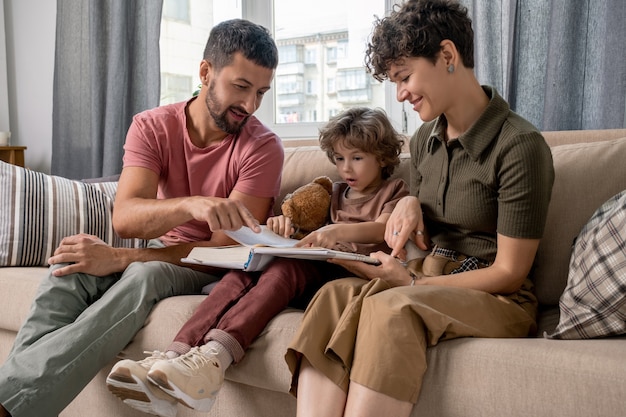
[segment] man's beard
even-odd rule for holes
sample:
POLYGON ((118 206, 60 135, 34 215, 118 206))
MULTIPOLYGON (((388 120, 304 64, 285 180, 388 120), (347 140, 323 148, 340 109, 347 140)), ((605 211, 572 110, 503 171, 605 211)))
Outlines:
MULTIPOLYGON (((215 86, 214 82, 211 82, 207 93, 206 104, 207 108, 217 127, 229 134, 238 135, 248 120, 249 119, 249 115, 244 118, 241 122, 230 123, 228 119, 227 114, 230 107, 225 110, 221 113, 219 113, 214 109, 218 109, 221 107, 214 90, 215 90, 215 86)), ((246 111, 238 107, 231 107, 240 113, 246 113, 246 111)))

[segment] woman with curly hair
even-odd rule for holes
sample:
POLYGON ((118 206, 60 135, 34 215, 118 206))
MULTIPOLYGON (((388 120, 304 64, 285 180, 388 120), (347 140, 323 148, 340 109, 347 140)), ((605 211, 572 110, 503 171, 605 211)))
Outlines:
POLYGON ((480 85, 473 72, 473 29, 466 9, 455 2, 443 0, 409 0, 376 23, 367 49, 366 66, 377 80, 388 79, 396 85, 398 101, 408 101, 425 122, 411 138, 411 194, 398 202, 386 225, 385 240, 393 250, 391 254, 373 253, 382 263, 378 266, 343 261, 337 262, 359 277, 331 281, 318 292, 307 308, 300 327, 285 357, 293 375, 292 392, 298 396, 297 416, 409 416, 418 399, 427 365, 426 349, 443 341, 463 337, 524 337, 535 332, 537 304, 529 277, 544 226, 554 175, 550 150, 538 130, 514 112, 494 88, 480 85), (429 255, 407 261, 404 245, 411 240, 429 255))

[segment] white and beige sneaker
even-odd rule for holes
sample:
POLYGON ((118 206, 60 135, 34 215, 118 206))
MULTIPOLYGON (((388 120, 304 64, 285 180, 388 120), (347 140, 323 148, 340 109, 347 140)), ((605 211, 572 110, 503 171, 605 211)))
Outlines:
POLYGON ((154 351, 150 356, 140 361, 135 361, 127 359, 117 362, 107 377, 106 382, 107 388, 127 405, 143 412, 163 417, 176 417, 177 409, 178 400, 172 397, 162 390, 148 382, 147 373, 154 364, 161 362, 166 362, 168 359, 163 352, 154 351))
POLYGON ((149 381, 157 385, 161 390, 175 398, 182 404, 188 407, 199 411, 206 412, 210 410, 223 383, 224 377, 224 371, 214 349, 202 350, 202 348, 194 347, 187 353, 169 361, 159 361, 153 365, 147 375, 149 381))

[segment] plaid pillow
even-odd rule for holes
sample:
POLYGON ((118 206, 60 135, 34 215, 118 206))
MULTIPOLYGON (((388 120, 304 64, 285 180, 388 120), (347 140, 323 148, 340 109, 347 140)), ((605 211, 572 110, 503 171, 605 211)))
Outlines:
POLYGON ((576 239, 571 257, 567 286, 560 299, 560 319, 558 325, 552 334, 546 334, 546 338, 561 339, 585 339, 626 334, 626 189, 610 199, 599 208, 584 227, 576 239))
POLYGON ((51 176, 12 165, 0 161, 0 266, 46 266, 48 259, 64 237, 79 233, 91 234, 116 247, 144 247, 146 242, 136 239, 121 239, 113 230, 111 219, 114 199, 117 187, 117 182, 94 183, 90 184, 55 176, 51 176))

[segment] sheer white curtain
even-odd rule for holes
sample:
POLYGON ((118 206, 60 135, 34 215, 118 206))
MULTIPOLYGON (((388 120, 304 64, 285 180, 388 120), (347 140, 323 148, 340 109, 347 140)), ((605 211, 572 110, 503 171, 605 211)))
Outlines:
POLYGON ((515 111, 529 120, 541 130, 605 129, 626 127, 626 62, 624 50, 626 43, 626 0, 462 0, 472 14, 476 48, 476 73, 480 83, 494 85, 515 111))
POLYGON ((113 175, 121 172, 124 139, 133 115, 141 111, 158 105, 160 92, 159 40, 162 7, 162 0, 57 0, 57 24, 53 102, 52 174, 78 179, 113 175))

